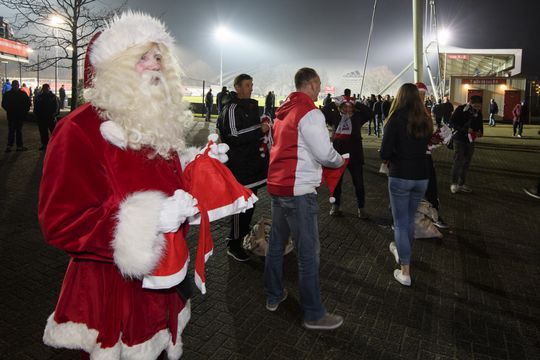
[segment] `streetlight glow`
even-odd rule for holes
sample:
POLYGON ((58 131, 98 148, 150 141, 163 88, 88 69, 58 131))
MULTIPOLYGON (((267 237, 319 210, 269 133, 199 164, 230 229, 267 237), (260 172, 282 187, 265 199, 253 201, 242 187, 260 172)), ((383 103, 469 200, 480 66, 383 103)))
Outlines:
POLYGON ((449 42, 451 38, 451 32, 447 29, 440 29, 437 35, 438 37, 438 41, 440 45, 447 45, 449 42))
POLYGON ((223 26, 220 26, 215 29, 214 35, 218 41, 224 41, 231 37, 231 34, 227 27, 223 26))
POLYGON ((49 18, 49 24, 54 27, 56 27, 64 23, 64 21, 61 17, 57 15, 54 15, 49 18))
POLYGON ((222 25, 216 28, 214 32, 214 35, 216 39, 219 43, 220 49, 220 88, 224 87, 223 86, 223 50, 224 44, 227 40, 231 38, 232 35, 228 28, 222 25))

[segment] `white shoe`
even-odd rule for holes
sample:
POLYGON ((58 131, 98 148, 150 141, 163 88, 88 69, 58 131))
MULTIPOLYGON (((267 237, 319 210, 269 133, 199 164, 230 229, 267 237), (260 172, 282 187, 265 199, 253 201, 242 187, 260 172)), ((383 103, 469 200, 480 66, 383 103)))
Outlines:
POLYGON ((395 259, 395 261, 398 265, 399 263, 399 257, 396 244, 394 243, 396 242, 390 242, 389 247, 390 252, 391 252, 395 259))
POLYGON ((411 277, 407 275, 403 275, 401 270, 400 269, 396 269, 395 271, 394 269, 394 278, 400 283, 405 286, 411 286, 411 277))
POLYGON ((456 193, 458 192, 460 187, 458 186, 460 185, 455 184, 451 184, 450 189, 451 193, 455 194, 456 193))

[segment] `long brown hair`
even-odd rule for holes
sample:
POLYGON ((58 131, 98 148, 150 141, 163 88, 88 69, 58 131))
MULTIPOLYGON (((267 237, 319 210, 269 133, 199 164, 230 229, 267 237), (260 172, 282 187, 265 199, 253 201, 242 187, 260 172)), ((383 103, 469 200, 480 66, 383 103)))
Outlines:
POLYGON ((389 113, 387 125, 394 117, 396 112, 407 112, 408 123, 407 128, 408 133, 417 139, 430 137, 433 132, 433 123, 424 106, 420 97, 419 92, 415 84, 409 83, 404 83, 399 89, 395 99, 392 103, 389 113))

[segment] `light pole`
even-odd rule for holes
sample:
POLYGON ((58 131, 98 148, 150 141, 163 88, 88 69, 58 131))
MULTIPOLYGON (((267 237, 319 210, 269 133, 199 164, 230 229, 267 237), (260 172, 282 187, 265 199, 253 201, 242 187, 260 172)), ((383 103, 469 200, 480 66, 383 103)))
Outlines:
POLYGON ((64 21, 61 17, 57 15, 53 15, 50 19, 50 24, 53 28, 54 34, 54 39, 57 43, 55 47, 55 90, 54 92, 56 96, 58 92, 58 56, 58 28, 62 23, 63 25, 64 21))
POLYGON ((219 41, 220 49, 220 88, 224 87, 223 86, 223 52, 224 44, 228 39, 231 35, 228 29, 224 26, 220 26, 215 30, 214 35, 217 41, 219 41))
POLYGON ((4 65, 4 82, 7 78, 7 67, 8 61, 2 61, 2 62, 4 65))

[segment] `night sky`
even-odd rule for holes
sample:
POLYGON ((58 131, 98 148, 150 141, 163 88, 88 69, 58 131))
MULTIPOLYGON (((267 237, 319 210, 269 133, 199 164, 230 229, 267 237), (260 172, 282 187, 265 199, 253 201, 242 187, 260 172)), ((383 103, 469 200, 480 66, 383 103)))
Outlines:
MULTIPOLYGON (((374 0, 359 0, 342 2, 315 0, 268 0, 264 1, 244 0, 214 0, 180 1, 170 0, 158 1, 129 0, 127 8, 140 10, 162 18, 175 37, 180 50, 181 60, 187 69, 196 69, 214 76, 219 74, 220 47, 214 36, 215 27, 225 25, 241 39, 226 44, 224 51, 224 72, 243 71, 262 64, 270 66, 284 64, 299 66, 311 66, 342 67, 343 71, 362 70, 374 0)), ((540 75, 540 55, 538 19, 540 15, 540 0, 505 1, 501 0, 437 0, 439 28, 449 28, 452 34, 448 45, 471 48, 523 48, 523 75, 540 75)), ((412 60, 412 0, 379 0, 377 10, 368 69, 386 64, 392 72, 397 73, 412 60)), ((118 4, 120 0, 98 2, 107 6, 118 4)))
MULTIPOLYGON (((219 68, 219 48, 213 36, 214 27, 223 23, 233 31, 253 41, 248 45, 230 44, 223 54, 230 64, 233 58, 237 68, 254 62, 277 63, 291 61, 308 63, 312 61, 341 60, 347 63, 357 63, 359 69, 363 63, 373 5, 373 0, 360 0, 344 2, 324 1, 272 0, 262 1, 244 0, 212 1, 206 0, 190 1, 188 5, 182 5, 185 1, 154 1, 130 0, 127 6, 133 9, 140 9, 162 17, 175 35, 187 62, 198 60, 208 63, 212 68, 219 68)), ((449 46, 476 48, 524 48, 523 74, 540 75, 540 43, 537 38, 540 33, 537 26, 540 13, 540 0, 511 1, 495 0, 437 0, 439 28, 450 28, 452 35, 449 46)), ((387 65, 396 73, 412 60, 412 0, 378 0, 372 46, 368 66, 387 65)))

